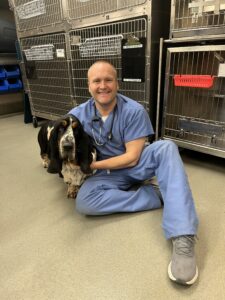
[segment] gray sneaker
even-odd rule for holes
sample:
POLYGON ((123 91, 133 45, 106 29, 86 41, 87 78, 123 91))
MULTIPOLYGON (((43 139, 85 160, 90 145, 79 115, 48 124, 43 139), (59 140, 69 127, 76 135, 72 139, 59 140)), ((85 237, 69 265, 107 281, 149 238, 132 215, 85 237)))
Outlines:
POLYGON ((179 236, 172 239, 173 247, 172 259, 168 267, 168 272, 169 278, 177 283, 185 285, 191 285, 197 280, 198 276, 198 269, 196 265, 196 261, 194 251, 195 239, 195 235, 185 235, 183 236, 179 236))

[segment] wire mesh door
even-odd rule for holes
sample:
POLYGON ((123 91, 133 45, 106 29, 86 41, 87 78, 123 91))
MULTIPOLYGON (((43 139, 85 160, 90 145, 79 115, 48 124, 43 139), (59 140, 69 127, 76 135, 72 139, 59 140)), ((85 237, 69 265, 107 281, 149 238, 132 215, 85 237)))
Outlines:
POLYGON ((61 116, 67 113, 73 106, 72 102, 69 63, 67 58, 66 47, 65 34, 62 33, 21 39, 21 47, 24 58, 29 95, 32 111, 34 116, 39 116, 51 119, 54 117, 61 116))
POLYGON ((187 37, 191 36, 200 35, 219 35, 225 33, 225 0, 173 0, 172 6, 171 19, 171 38, 187 37))
POLYGON ((202 145, 207 148, 212 148, 220 150, 225 154, 225 46, 196 46, 194 47, 172 48, 168 49, 165 93, 164 106, 164 113, 163 136, 166 137, 194 145, 202 145))
MULTIPOLYGON (((72 73, 73 85, 75 92, 75 99, 77 104, 85 102, 90 96, 87 87, 87 73, 88 69, 96 60, 103 59, 110 61, 117 68, 120 91, 123 94, 138 101, 149 111, 149 92, 150 88, 149 79, 150 74, 148 60, 149 62, 149 54, 146 50, 144 59, 145 67, 145 80, 122 80, 122 57, 121 44, 124 39, 135 39, 137 42, 143 38, 147 38, 147 23, 145 18, 140 18, 127 21, 113 23, 79 29, 70 32, 70 44, 72 64, 72 73)), ((146 44, 151 42, 147 40, 146 44)))
POLYGON ((120 11, 121 9, 130 8, 143 4, 148 0, 120 0, 122 1, 114 0, 105 0, 107 1, 99 0, 67 0, 68 13, 69 19, 74 20, 92 16, 99 15, 116 11, 120 11))
POLYGON ((27 0, 14 0, 14 6, 15 4, 14 12, 18 31, 25 31, 38 28, 42 28, 44 26, 50 25, 54 25, 62 21, 62 12, 61 7, 60 0, 35 0, 31 1, 27 0))

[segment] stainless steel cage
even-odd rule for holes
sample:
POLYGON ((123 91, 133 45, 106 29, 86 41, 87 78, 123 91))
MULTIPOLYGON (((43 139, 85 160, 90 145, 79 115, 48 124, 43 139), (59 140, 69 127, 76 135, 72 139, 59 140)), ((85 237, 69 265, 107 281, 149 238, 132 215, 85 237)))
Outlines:
POLYGON ((86 101, 90 96, 87 87, 87 72, 92 63, 99 59, 104 59, 110 61, 116 68, 118 72, 118 76, 120 92, 138 101, 149 111, 150 105, 150 65, 149 61, 150 57, 150 34, 148 31, 148 22, 145 17, 136 19, 111 23, 74 30, 69 33, 70 37, 70 45, 72 69, 72 77, 76 103, 79 104, 86 101), (145 78, 144 83, 137 79, 125 81, 122 81, 122 39, 130 39, 128 38, 139 40, 142 38, 146 38, 146 49, 144 61, 145 65, 145 78))
POLYGON ((169 48, 167 51, 167 61, 164 100, 164 107, 162 131, 162 137, 174 140, 179 146, 218 156, 225 157, 225 45, 216 45, 214 46, 200 46, 169 48))
POLYGON ((181 38, 186 39, 196 39, 199 37, 212 38, 225 37, 225 0, 172 0, 171 11, 170 39, 179 39, 181 38))
POLYGON ((63 32, 58 34, 55 34, 40 36, 25 38, 20 40, 21 49, 23 54, 24 68, 26 70, 27 86, 33 116, 42 117, 48 119, 53 119, 65 114, 73 107, 69 63, 67 57, 66 40, 66 36, 63 32))
POLYGON ((43 31, 45 27, 48 27, 48 32, 57 30, 57 24, 61 23, 63 19, 63 14, 61 4, 61 0, 14 0, 14 12, 16 23, 17 30, 20 36, 30 36, 39 34, 44 33, 43 31))
POLYGON ((78 20, 89 17, 88 18, 99 15, 98 16, 100 17, 113 12, 117 12, 125 9, 128 10, 132 10, 136 7, 146 3, 148 1, 146 0, 120 0, 122 1, 114 0, 105 0, 107 1, 99 0, 75 0, 77 1, 70 0, 66 0, 67 16, 69 20, 78 20))

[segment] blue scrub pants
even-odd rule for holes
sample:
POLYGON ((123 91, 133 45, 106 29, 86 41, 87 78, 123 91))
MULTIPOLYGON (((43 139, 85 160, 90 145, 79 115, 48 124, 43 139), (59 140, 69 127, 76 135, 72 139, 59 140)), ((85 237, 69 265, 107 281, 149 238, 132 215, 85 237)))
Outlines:
POLYGON ((142 182, 156 176, 164 203, 162 226, 167 239, 181 235, 195 235, 197 230, 198 222, 192 195, 182 161, 176 144, 171 141, 157 141, 145 147, 138 163, 135 167, 127 168, 119 170, 111 170, 110 173, 105 170, 100 170, 94 175, 86 179, 81 187, 76 199, 76 208, 81 213, 89 215, 102 215, 123 212, 133 212, 156 209, 161 207, 161 202, 154 188, 150 185, 142 185, 136 190, 132 190, 132 185, 142 182))

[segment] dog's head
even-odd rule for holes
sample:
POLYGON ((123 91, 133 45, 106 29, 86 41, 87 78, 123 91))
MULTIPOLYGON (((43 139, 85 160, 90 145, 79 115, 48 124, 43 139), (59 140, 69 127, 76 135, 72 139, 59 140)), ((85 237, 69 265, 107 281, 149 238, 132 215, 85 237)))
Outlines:
POLYGON ((91 173, 90 165, 92 161, 92 157, 93 147, 90 138, 83 129, 83 127, 78 119, 72 115, 65 115, 64 117, 55 121, 50 131, 49 138, 49 154, 50 162, 47 170, 51 173, 60 173, 62 168, 62 161, 69 161, 79 166, 84 173, 87 174, 91 173))

